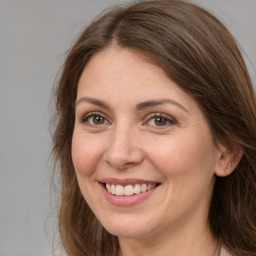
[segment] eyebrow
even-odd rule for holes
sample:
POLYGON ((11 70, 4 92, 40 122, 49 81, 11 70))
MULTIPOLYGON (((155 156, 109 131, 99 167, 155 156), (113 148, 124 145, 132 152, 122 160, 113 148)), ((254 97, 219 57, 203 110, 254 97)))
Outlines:
POLYGON ((136 108, 137 110, 141 110, 147 108, 148 108, 159 105, 167 104, 171 104, 176 106, 188 113, 189 111, 182 105, 176 101, 175 100, 167 99, 161 99, 159 100, 151 100, 147 101, 137 104, 136 108))
POLYGON ((83 102, 87 102, 107 109, 110 109, 110 106, 106 103, 105 102, 94 98, 87 97, 83 97, 81 98, 75 102, 75 106, 76 106, 81 103, 83 102))
MULTIPOLYGON (((158 100, 150 100, 143 102, 140 103, 136 105, 136 110, 140 111, 141 110, 159 105, 170 104, 174 105, 178 107, 184 111, 188 113, 189 111, 182 105, 176 101, 175 100, 167 99, 160 99, 158 100)), ((107 109, 110 109, 110 105, 105 102, 101 100, 89 97, 83 97, 81 98, 75 102, 75 106, 83 102, 87 102, 107 109)))

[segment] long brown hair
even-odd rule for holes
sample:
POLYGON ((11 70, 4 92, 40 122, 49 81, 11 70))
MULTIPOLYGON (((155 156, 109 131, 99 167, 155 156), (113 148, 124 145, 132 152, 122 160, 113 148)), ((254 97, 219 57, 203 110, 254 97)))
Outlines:
POLYGON ((56 90, 56 127, 53 139, 53 153, 60 170, 61 184, 61 199, 59 211, 59 230, 62 243, 65 249, 70 256, 116 255, 118 251, 118 239, 105 230, 94 215, 81 194, 76 178, 71 156, 71 143, 74 124, 74 104, 76 97, 78 80, 85 66, 93 55, 112 44, 116 44, 122 47, 135 48, 148 56, 165 71, 168 77, 174 81, 198 102, 208 122, 215 140, 227 139, 240 147, 244 153, 241 161, 233 173, 225 178, 216 177, 216 181, 209 212, 209 223, 213 236, 220 240, 233 255, 246 256, 256 255, 256 99, 254 90, 242 56, 233 37, 224 26, 212 14, 193 4, 177 0, 153 0, 151 1, 142 1, 126 6, 116 7, 99 17, 86 28, 74 44, 67 57, 56 90))

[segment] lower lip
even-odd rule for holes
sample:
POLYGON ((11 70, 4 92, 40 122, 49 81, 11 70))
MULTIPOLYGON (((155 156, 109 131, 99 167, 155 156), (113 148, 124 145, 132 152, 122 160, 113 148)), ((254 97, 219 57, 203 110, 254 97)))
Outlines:
POLYGON ((101 184, 101 185, 103 192, 104 195, 107 200, 108 201, 114 205, 119 206, 132 206, 140 203, 150 197, 157 187, 154 188, 150 190, 139 194, 135 194, 130 196, 117 196, 112 194, 108 192, 103 184, 101 184))

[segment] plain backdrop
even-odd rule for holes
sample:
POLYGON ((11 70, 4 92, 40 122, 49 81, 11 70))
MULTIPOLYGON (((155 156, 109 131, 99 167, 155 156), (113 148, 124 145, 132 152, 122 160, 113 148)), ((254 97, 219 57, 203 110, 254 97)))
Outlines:
MULTIPOLYGON (((51 163, 49 159, 51 144, 51 139, 49 129, 49 123, 53 107, 49 104, 51 92, 56 75, 64 60, 66 52, 69 48, 75 36, 104 8, 121 2, 116 0, 0 0, 0 173, 0 256, 42 256, 51 255, 52 233, 56 225, 56 213, 54 207, 50 207, 50 195, 51 163)), ((192 2, 198 3, 211 11, 225 23, 237 40, 243 50, 254 84, 256 80, 256 0, 196 0, 192 2)))

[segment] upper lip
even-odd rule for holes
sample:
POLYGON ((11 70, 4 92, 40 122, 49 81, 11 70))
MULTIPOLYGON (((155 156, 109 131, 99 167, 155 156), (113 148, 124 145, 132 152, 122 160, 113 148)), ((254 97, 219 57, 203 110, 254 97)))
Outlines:
POLYGON ((125 186, 127 185, 144 184, 158 184, 161 182, 152 180, 146 180, 134 178, 118 179, 120 178, 107 177, 109 178, 104 178, 99 180, 100 183, 103 183, 117 185, 121 185, 125 186))

